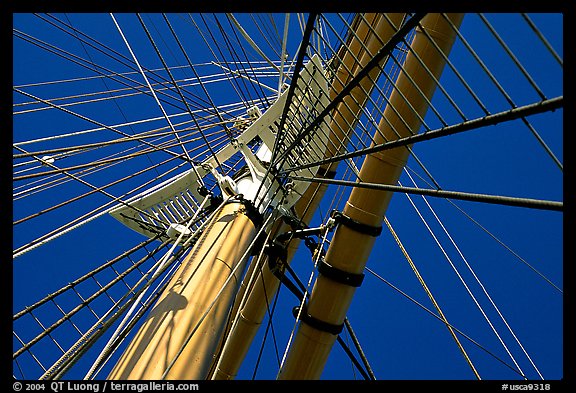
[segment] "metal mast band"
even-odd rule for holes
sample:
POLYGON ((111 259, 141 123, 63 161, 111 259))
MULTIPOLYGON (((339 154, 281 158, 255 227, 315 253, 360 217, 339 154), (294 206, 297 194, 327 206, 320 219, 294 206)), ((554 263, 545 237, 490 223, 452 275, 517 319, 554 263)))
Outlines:
POLYGON ((333 210, 331 213, 331 217, 337 225, 341 224, 357 232, 368 235, 373 237, 377 237, 381 234, 382 230, 382 226, 377 227, 362 223, 351 218, 339 211, 333 210))
MULTIPOLYGON (((303 308, 300 313, 300 320, 306 324, 317 330, 335 335, 339 335, 342 331, 344 326, 344 323, 337 325, 326 322, 316 318, 308 314, 306 305, 304 304, 303 308)), ((293 314, 296 318, 300 310, 300 306, 295 306, 293 309, 293 314)))
POLYGON ((364 277, 364 273, 351 273, 337 268, 331 265, 321 258, 318 264, 318 272, 323 275, 323 276, 341 284, 350 286, 355 287, 360 287, 363 281, 364 277))

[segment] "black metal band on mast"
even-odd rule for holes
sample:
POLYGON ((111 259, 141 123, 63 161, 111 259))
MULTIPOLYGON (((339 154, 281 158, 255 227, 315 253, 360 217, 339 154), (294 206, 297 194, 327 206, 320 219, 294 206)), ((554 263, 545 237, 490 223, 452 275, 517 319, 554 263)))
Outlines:
POLYGON ((323 258, 321 258, 318 263, 318 272, 323 276, 333 281, 356 288, 361 286, 364 278, 364 274, 351 273, 335 267, 331 265, 323 258))
POLYGON ((344 214, 344 213, 337 210, 333 210, 330 216, 334 221, 336 225, 343 225, 354 231, 367 235, 374 237, 378 237, 382 231, 382 226, 373 226, 362 223, 351 218, 344 214))
POLYGON ((319 319, 315 317, 308 313, 306 303, 304 303, 302 309, 300 309, 300 306, 295 306, 292 311, 294 316, 303 322, 308 325, 317 330, 335 335, 339 335, 342 331, 344 327, 344 324, 336 325, 319 319))

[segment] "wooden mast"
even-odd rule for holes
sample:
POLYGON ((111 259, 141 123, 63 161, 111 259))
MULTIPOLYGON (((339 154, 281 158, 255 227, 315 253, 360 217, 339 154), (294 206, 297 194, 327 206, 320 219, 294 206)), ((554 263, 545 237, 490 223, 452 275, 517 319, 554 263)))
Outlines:
POLYGON ((226 204, 215 214, 200 238, 175 273, 161 296, 144 323, 109 375, 109 379, 206 379, 213 361, 213 356, 219 342, 244 269, 246 258, 242 258, 257 233, 257 228, 249 216, 243 203, 234 202, 226 204))
MULTIPOLYGON (((356 288, 336 279, 319 274, 312 290, 305 314, 305 322, 300 322, 292 346, 279 375, 279 379, 319 379, 337 335, 309 321, 321 322, 326 326, 338 327, 342 325, 356 288)), ((342 213, 358 225, 351 225, 350 221, 342 220, 336 229, 324 260, 327 264, 346 276, 362 274, 376 237, 369 229, 379 229, 393 193, 354 187, 342 213)), ((427 98, 431 99, 436 86, 434 80, 422 66, 412 52, 408 52, 403 71, 399 74, 394 90, 374 138, 373 145, 411 135, 420 128, 420 121, 410 106, 411 105, 423 119, 429 105, 405 74, 410 76, 427 98), (401 118, 391 109, 392 105, 401 118)), ((395 185, 408 158, 408 149, 400 147, 368 155, 363 163, 359 177, 365 182, 395 185)), ((441 14, 429 14, 422 20, 421 25, 435 41, 445 54, 449 53, 456 34, 441 14)), ((412 50, 416 53, 435 77, 439 78, 445 62, 442 57, 421 31, 417 33, 411 45, 412 50)), ((464 14, 449 14, 448 18, 458 27, 464 14)))
MULTIPOLYGON (((241 364, 265 316, 267 304, 271 303, 280 283, 278 279, 270 270, 269 265, 265 260, 246 301, 239 313, 237 323, 233 326, 224 346, 221 356, 213 375, 212 379, 234 379, 241 364)), ((372 57, 389 39, 395 33, 405 14, 387 14, 388 18, 395 26, 391 25, 382 14, 371 13, 358 18, 351 26, 357 28, 351 33, 346 43, 338 54, 340 65, 329 92, 331 100, 337 96, 348 82, 365 66, 372 57)), ((330 141, 325 157, 331 157, 342 152, 349 135, 353 129, 380 72, 376 67, 370 74, 371 79, 365 78, 361 84, 363 89, 355 89, 352 96, 347 96, 337 108, 336 113, 330 124, 330 141)), ((312 184, 294 207, 295 213, 305 224, 309 223, 318 206, 327 186, 320 184, 312 184)), ((328 176, 336 168, 337 162, 321 166, 318 175, 328 176)), ((278 223, 271 232, 271 238, 290 229, 285 223, 278 223)), ((299 240, 295 239, 288 245, 287 262, 291 260, 298 246, 299 240)))

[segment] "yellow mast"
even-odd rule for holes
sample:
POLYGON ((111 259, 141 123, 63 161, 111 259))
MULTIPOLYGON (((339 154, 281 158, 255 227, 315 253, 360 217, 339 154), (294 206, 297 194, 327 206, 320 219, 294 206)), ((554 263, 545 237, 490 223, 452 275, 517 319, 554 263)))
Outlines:
MULTIPOLYGON (((302 310, 304 322, 300 323, 288 355, 279 375, 279 379, 319 379, 337 334, 326 331, 318 323, 336 328, 342 325, 356 288, 333 277, 329 278, 324 274, 319 274, 312 290, 306 310, 302 310)), ((341 275, 356 277, 362 273, 375 241, 374 233, 380 227, 392 194, 388 192, 354 187, 342 213, 346 218, 337 227, 325 258, 326 264, 341 275)), ((399 74, 394 89, 374 137, 373 145, 411 135, 420 128, 420 121, 410 106, 423 118, 427 110, 428 104, 406 75, 410 76, 427 98, 431 99, 436 86, 434 80, 423 67, 413 53, 409 51, 404 66, 404 71, 399 74)), ((363 163, 359 177, 365 182, 395 185, 408 158, 408 150, 403 147, 392 149, 368 155, 363 163)), ((429 14, 421 21, 421 25, 435 41, 445 54, 449 53, 456 34, 441 14, 429 14)), ((445 63, 442 57, 418 28, 411 47, 437 79, 440 75, 445 63)), ((449 14, 448 18, 458 27, 464 14, 449 14)))
MULTIPOLYGON (((224 347, 212 379, 234 379, 241 364, 265 316, 267 304, 271 303, 280 283, 277 277, 272 273, 266 260, 251 288, 246 303, 239 312, 237 323, 233 326, 224 347)), ((346 85, 370 60, 373 56, 390 38, 401 24, 404 14, 387 14, 388 18, 396 27, 392 26, 382 14, 371 13, 365 15, 352 24, 356 29, 338 55, 341 64, 329 92, 330 99, 334 99, 346 85)), ((378 77, 380 70, 376 67, 370 74, 371 79, 365 78, 361 84, 363 89, 355 89, 352 96, 347 96, 337 108, 336 113, 330 124, 330 141, 325 157, 331 157, 343 151, 348 137, 355 125, 361 111, 378 77)), ((320 184, 312 184, 294 206, 295 214, 308 224, 320 202, 327 186, 320 184)), ((322 165, 317 176, 328 176, 336 167, 337 163, 322 165)), ((271 232, 271 238, 290 229, 285 223, 278 223, 271 232)), ((287 252, 287 262, 291 260, 297 248, 299 240, 295 239, 289 244, 287 252)))
POLYGON ((144 323, 109 375, 109 379, 205 379, 208 373, 230 311, 230 307, 235 297, 246 260, 242 258, 257 233, 257 228, 249 216, 243 203, 234 202, 226 204, 215 214, 200 238, 177 270, 144 323))

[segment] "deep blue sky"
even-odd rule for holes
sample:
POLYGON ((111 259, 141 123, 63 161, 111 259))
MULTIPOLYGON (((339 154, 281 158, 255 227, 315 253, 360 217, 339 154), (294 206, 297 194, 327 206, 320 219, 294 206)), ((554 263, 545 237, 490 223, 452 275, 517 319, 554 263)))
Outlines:
MULTIPOLYGON (((470 265, 545 378, 563 378, 563 296, 445 200, 427 198, 470 265)), ((419 144, 413 149, 444 189, 451 190, 563 201, 563 175, 520 120, 419 144)), ((348 315, 378 379, 470 379, 474 378, 443 324, 368 272, 356 294, 348 315)), ((107 215, 14 260, 13 307, 16 312, 144 239, 140 236, 107 215)), ((512 361, 469 296, 405 195, 394 195, 387 216, 452 324, 510 365, 512 361)), ((458 201, 454 202, 558 286, 563 289, 563 213, 458 201)), ((489 19, 549 99, 563 94, 562 70, 518 15, 487 15, 489 19)), ((540 100, 475 15, 467 15, 460 30, 497 77, 518 107, 540 100)), ((13 85, 94 76, 90 71, 14 37, 13 85)), ((389 232, 385 227, 366 266, 430 309, 432 306, 389 232)), ((411 196, 492 322, 529 379, 539 378, 491 305, 421 197, 411 196)), ((14 142, 96 127, 87 122, 53 109, 14 117, 13 136, 14 142)), ((122 115, 113 104, 73 106, 69 109, 108 125, 162 115, 150 96, 121 101, 122 115)), ((100 194, 83 201, 14 228, 14 248, 109 200, 100 194)), ((460 41, 456 42, 450 58, 493 114, 510 107, 474 62, 460 41)), ((69 14, 68 18, 75 27, 125 55, 130 56, 108 14, 91 15, 69 14)), ((29 13, 14 16, 14 28, 86 58, 85 48, 29 13)), ((88 190, 71 183, 13 203, 15 220, 22 217, 88 190)), ((134 14, 120 14, 116 17, 142 64, 149 69, 162 67, 134 14)), ((529 121, 563 162, 562 109, 554 113, 529 117, 529 121)), ((489 379, 515 379, 519 376, 469 341, 460 338, 482 377, 489 379)), ((291 310, 297 300, 283 288, 274 318, 274 330, 280 358, 294 322, 291 310)), ((194 62, 206 62, 212 57, 191 24, 173 15, 169 16, 194 62)), ((563 18, 560 14, 530 15, 535 23, 562 58, 563 40, 563 18)), ((101 80, 21 89, 44 98, 104 89, 101 80)), ((445 72, 441 80, 470 119, 484 115, 465 93, 452 72, 445 72)), ((354 379, 351 363, 336 344, 323 375, 323 379, 354 379)), ((273 342, 268 339, 256 378, 273 379, 278 368, 273 342)), ((165 30, 161 32, 166 41, 157 40, 171 66, 186 64, 165 30)), ((238 378, 251 379, 264 329, 261 330, 238 378)), ((292 264, 306 283, 312 265, 305 247, 292 264)), ((239 99, 226 83, 222 89, 213 86, 212 94, 217 103, 232 103, 239 99)), ((433 101, 451 123, 461 121, 438 92, 433 101)), ((128 69, 91 50, 89 55, 96 63, 122 73, 128 69)), ((74 144, 106 140, 114 135, 101 133, 76 138, 74 144)), ((122 174, 142 168, 144 157, 122 165, 122 174)), ((110 172, 88 178, 96 185, 110 181, 110 172)), ((296 15, 292 15, 291 37, 298 37, 296 15)), ((426 119, 432 129, 441 125, 430 113, 426 119)), ((292 38, 288 49, 291 57, 296 54, 297 42, 292 38)), ((284 21, 283 15, 274 18, 281 35, 284 21)), ((152 28, 166 29, 157 15, 152 28)), ((404 186, 413 186, 405 173, 400 180, 404 186)), ((15 92, 14 103, 30 100, 15 92)), ((423 173, 412 158, 408 167, 423 173)), ((334 191, 330 191, 323 206, 326 210, 334 191)), ((262 49, 274 60, 271 50, 262 43, 262 49)), ((132 131, 143 131, 149 126, 134 126, 132 131)), ((71 378, 84 376, 73 368, 71 378)), ((38 318, 55 318, 39 311, 38 318)), ((248 26, 247 14, 238 17, 248 26)), ((274 78, 268 79, 269 86, 275 87, 274 78)), ((161 119, 153 127, 165 126, 161 119)), ((179 112, 166 106, 168 113, 179 112)), ((418 186, 429 187, 418 180, 418 186)), ((111 82, 109 88, 120 86, 111 82)))

